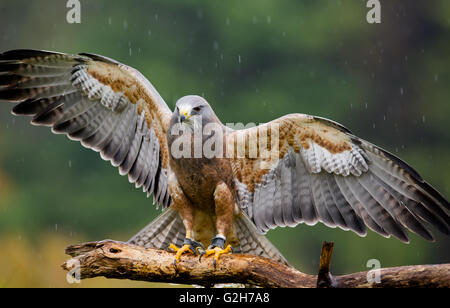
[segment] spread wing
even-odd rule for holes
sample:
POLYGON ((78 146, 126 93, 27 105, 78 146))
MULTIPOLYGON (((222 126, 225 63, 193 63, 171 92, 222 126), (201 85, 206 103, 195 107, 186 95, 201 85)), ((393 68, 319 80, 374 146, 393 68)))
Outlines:
POLYGON ((447 235, 450 233, 449 202, 403 161, 384 150, 351 134, 348 130, 336 123, 322 118, 299 114, 293 114, 253 128, 229 132, 227 136, 227 147, 234 152, 232 163, 235 179, 239 204, 256 225, 260 231, 265 232, 278 226, 293 226, 302 222, 312 225, 319 221, 330 227, 339 227, 345 230, 351 230, 362 236, 366 235, 366 226, 385 237, 392 235, 405 242, 409 241, 406 228, 429 240, 433 240, 433 236, 427 226, 427 222, 447 235))
POLYGON ((80 141, 83 146, 99 152, 102 158, 111 162, 113 166, 118 167, 121 175, 128 174, 129 181, 148 194, 154 193, 157 203, 167 208, 170 200, 167 184, 168 155, 166 140, 166 132, 170 120, 171 112, 156 90, 137 70, 101 56, 86 54, 72 55, 52 52, 32 50, 14 50, 0 54, 0 99, 18 103, 13 110, 13 114, 32 116, 31 124, 50 126, 54 133, 67 135, 70 139, 80 141))

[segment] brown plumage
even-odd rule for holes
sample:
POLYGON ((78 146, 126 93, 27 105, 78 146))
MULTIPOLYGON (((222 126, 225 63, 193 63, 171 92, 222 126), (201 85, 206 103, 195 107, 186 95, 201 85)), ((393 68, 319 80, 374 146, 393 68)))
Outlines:
POLYGON ((407 228, 429 240, 433 240, 429 224, 446 234, 450 233, 449 202, 423 179, 407 164, 388 152, 355 136, 344 127, 327 119, 301 114, 291 114, 260 126, 242 130, 224 127, 206 100, 198 96, 186 96, 180 99, 172 113, 150 82, 134 69, 102 56, 87 54, 71 55, 53 52, 29 50, 14 50, 0 54, 0 99, 18 103, 13 110, 13 114, 33 116, 32 124, 50 126, 53 132, 65 134, 71 139, 80 141, 82 145, 97 151, 133 183, 149 195, 164 209, 161 215, 129 241, 140 245, 166 248, 172 243, 178 257, 185 251, 204 252, 202 247, 211 244, 206 254, 214 253, 218 257, 228 243, 235 253, 249 253, 261 255, 285 262, 284 258, 262 233, 279 226, 294 226, 302 222, 312 225, 319 221, 328 226, 351 230, 362 236, 366 234, 366 226, 385 237, 394 236, 403 241, 408 242, 407 228), (200 150, 200 157, 195 151, 209 146, 214 156, 200 150), (216 130, 207 130, 211 126, 216 130))

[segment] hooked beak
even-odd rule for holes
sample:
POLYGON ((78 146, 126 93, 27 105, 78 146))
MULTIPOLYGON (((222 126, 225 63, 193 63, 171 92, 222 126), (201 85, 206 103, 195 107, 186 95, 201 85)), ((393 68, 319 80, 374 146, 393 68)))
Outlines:
POLYGON ((180 123, 182 123, 189 119, 191 117, 186 110, 181 110, 180 113, 180 123))

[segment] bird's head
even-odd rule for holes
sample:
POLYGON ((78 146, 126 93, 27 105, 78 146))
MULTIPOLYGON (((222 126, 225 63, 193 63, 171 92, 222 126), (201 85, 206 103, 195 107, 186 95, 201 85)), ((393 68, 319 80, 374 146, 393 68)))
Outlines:
POLYGON ((173 116, 177 121, 176 122, 192 127, 202 127, 206 123, 218 120, 208 102, 203 98, 199 96, 193 95, 189 95, 181 98, 177 101, 175 109, 173 116))

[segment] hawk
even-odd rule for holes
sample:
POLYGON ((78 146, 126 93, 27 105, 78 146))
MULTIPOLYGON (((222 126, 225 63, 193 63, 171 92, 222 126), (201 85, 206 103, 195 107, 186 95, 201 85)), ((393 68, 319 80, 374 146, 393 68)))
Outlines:
POLYGON ((165 249, 169 247, 176 251, 175 264, 179 263, 182 254, 186 252, 203 255, 214 255, 214 265, 222 253, 234 252, 261 255, 287 264, 286 258, 265 238, 264 233, 279 226, 294 226, 300 223, 311 225, 321 222, 327 226, 353 231, 363 237, 368 228, 385 237, 393 236, 404 242, 409 242, 407 229, 430 241, 434 240, 429 225, 448 235, 450 230, 449 202, 411 167, 396 156, 354 135, 342 125, 324 118, 302 114, 290 114, 265 124, 237 131, 222 124, 207 101, 199 96, 191 95, 180 98, 172 112, 150 82, 135 69, 103 56, 84 53, 75 55, 37 50, 12 50, 0 54, 0 99, 18 103, 12 110, 13 114, 32 116, 31 124, 49 126, 54 133, 63 134, 98 152, 132 182, 163 208, 163 213, 128 241, 133 244, 165 249), (195 155, 180 155, 179 150, 189 152, 204 148, 208 145, 213 154, 221 152, 231 155, 211 155, 206 152, 195 155))

